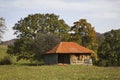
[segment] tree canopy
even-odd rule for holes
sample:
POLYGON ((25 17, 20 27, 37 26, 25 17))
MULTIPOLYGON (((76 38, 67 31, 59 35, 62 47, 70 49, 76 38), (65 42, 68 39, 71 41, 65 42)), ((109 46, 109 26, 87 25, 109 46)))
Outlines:
POLYGON ((98 45, 96 41, 96 33, 93 26, 88 22, 87 21, 86 19, 81 19, 78 21, 74 22, 74 26, 71 27, 71 31, 74 31, 76 33, 71 34, 71 39, 69 40, 74 41, 75 41, 80 44, 88 48, 93 50, 95 52, 94 56, 97 60, 97 51, 98 45))
POLYGON ((104 35, 105 37, 103 42, 100 46, 98 50, 98 55, 100 60, 99 61, 99 65, 104 66, 118 66, 119 65, 120 67, 120 30, 111 30, 110 32, 106 32, 104 35))
POLYGON ((74 40, 74 37, 76 38, 77 42, 86 47, 91 48, 91 44, 95 43, 96 41, 96 33, 94 29, 94 27, 91 27, 93 26, 89 23, 88 23, 86 19, 80 19, 79 21, 75 22, 74 21, 74 25, 75 26, 71 27, 71 31, 72 30, 75 32, 75 36, 74 35, 73 38, 74 40))
POLYGON ((48 51, 57 44, 60 43, 60 37, 59 39, 58 35, 52 34, 38 34, 34 41, 33 41, 31 46, 35 46, 31 48, 31 52, 35 53, 34 60, 39 60, 40 61, 43 56, 42 55, 48 51))
MULTIPOLYGON (((32 45, 31 42, 34 42, 34 39, 36 42, 36 37, 41 34, 53 34, 57 35, 60 39, 61 40, 65 40, 63 41, 67 40, 67 38, 69 27, 65 22, 63 19, 59 19, 59 16, 58 16, 54 14, 35 14, 33 15, 28 15, 28 17, 26 17, 23 19, 22 19, 15 24, 13 28, 15 31, 15 35, 17 35, 18 39, 14 44, 14 45, 9 46, 8 49, 8 54, 15 55, 17 56, 18 60, 23 59, 21 58, 26 59, 30 59, 34 57, 32 56, 35 56, 33 52, 35 51, 31 51, 31 47, 35 47, 37 45, 31 46, 32 45)), ((46 44, 44 45, 49 45, 46 41, 46 44)), ((37 40, 41 40, 39 39, 37 39, 37 40)), ((50 41, 52 41, 51 39, 50 41)))
POLYGON ((2 35, 6 29, 5 23, 5 19, 1 17, 0 20, 0 40, 2 37, 2 35))
POLYGON ((47 33, 51 33, 59 35, 60 38, 61 36, 61 40, 64 40, 64 37, 67 32, 68 32, 69 28, 69 27, 65 22, 63 19, 59 19, 59 16, 58 16, 54 14, 35 14, 33 15, 28 15, 28 17, 26 17, 23 19, 22 19, 16 23, 14 27, 13 28, 15 31, 15 35, 16 33, 17 37, 22 38, 26 37, 29 38, 33 38, 37 35, 35 34, 41 33, 45 34, 47 33))

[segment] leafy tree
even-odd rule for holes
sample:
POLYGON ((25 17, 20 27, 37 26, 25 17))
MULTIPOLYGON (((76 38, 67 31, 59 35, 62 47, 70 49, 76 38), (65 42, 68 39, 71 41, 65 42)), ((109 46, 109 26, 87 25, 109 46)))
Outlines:
POLYGON ((68 29, 69 31, 69 26, 65 23, 63 19, 59 19, 59 16, 58 16, 54 14, 35 14, 33 15, 27 15, 29 16, 25 18, 20 20, 21 21, 18 21, 13 28, 15 31, 15 35, 16 33, 17 37, 21 38, 25 38, 25 37, 29 38, 33 38, 36 37, 36 34, 41 33, 45 34, 46 33, 51 33, 59 35, 62 40, 66 39, 64 37, 67 33, 68 29))
MULTIPOLYGON (((57 36, 61 38, 60 39, 65 41, 66 40, 68 39, 67 35, 69 34, 67 33, 69 29, 68 25, 65 23, 63 19, 59 19, 59 16, 58 16, 54 14, 35 14, 33 15, 28 15, 28 17, 26 17, 23 19, 22 19, 15 24, 13 28, 15 31, 15 35, 17 35, 18 39, 14 44, 14 45, 9 46, 8 49, 8 54, 15 55, 17 56, 18 60, 23 59, 27 59, 31 60, 34 56, 33 50, 32 52, 31 49, 31 45, 33 45, 30 43, 35 41, 34 40, 36 41, 36 36, 37 38, 38 34, 54 34, 59 35, 57 36)), ((32 47, 36 47, 34 46, 32 46, 32 47)))
POLYGON ((32 48, 31 44, 32 40, 23 38, 21 39, 17 39, 14 43, 14 45, 9 45, 7 51, 8 54, 12 56, 17 56, 17 61, 18 61, 22 59, 24 59, 32 61, 32 59, 34 55, 35 54, 31 52, 31 48, 32 48))
POLYGON ((100 58, 99 63, 98 65, 105 66, 115 66, 120 65, 120 30, 111 30, 111 31, 104 34, 105 38, 104 41, 101 45, 98 50, 98 54, 99 58, 100 58), (102 64, 100 63, 105 62, 102 64))
POLYGON ((48 51, 53 47, 60 42, 60 39, 57 35, 53 34, 38 34, 32 43, 32 46, 35 46, 31 48, 31 50, 34 54, 35 53, 34 59, 36 60, 40 60, 44 57, 42 55, 45 53, 46 53, 46 51, 48 51))
POLYGON ((2 37, 2 35, 6 29, 5 22, 5 18, 4 20, 1 16, 0 21, 0 40, 2 37))
POLYGON ((75 41, 80 44, 88 48, 93 50, 95 53, 94 52, 93 57, 94 61, 97 60, 97 56, 96 52, 97 54, 98 45, 96 39, 96 33, 94 29, 94 27, 91 27, 93 26, 89 23, 88 23, 86 19, 80 19, 79 21, 75 22, 74 21, 74 26, 71 27, 71 31, 74 31, 76 33, 72 34, 71 35, 70 41, 75 41))

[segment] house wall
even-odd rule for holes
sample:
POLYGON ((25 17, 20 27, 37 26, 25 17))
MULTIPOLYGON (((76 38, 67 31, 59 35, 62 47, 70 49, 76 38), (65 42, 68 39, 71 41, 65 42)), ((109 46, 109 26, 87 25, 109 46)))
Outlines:
POLYGON ((45 55, 44 56, 44 60, 45 64, 50 65, 57 64, 58 62, 58 55, 56 54, 47 54, 45 55))
POLYGON ((70 64, 79 64, 92 65, 92 61, 91 56, 90 54, 71 54, 70 57, 70 64))
MULTIPOLYGON (((68 63, 68 64, 84 64, 84 65, 92 65, 92 59, 91 59, 91 55, 90 54, 68 54, 69 55, 69 58, 63 57, 63 54, 62 54, 62 57, 60 57, 60 55, 58 56, 58 54, 46 54, 46 55, 44 55, 44 60, 46 65, 47 64, 48 65, 58 64, 58 61, 59 63, 68 63), (70 60, 70 63, 68 61, 70 60), (60 61, 63 61, 63 62, 60 62, 60 61), (60 59, 58 60, 58 59, 60 59), (59 60, 61 60, 59 61, 59 60), (58 57, 59 57, 59 58, 58 57), (64 61, 63 60, 64 60, 64 61), (66 62, 67 61, 67 62, 66 62)), ((65 54, 64 55, 65 55, 65 54)))

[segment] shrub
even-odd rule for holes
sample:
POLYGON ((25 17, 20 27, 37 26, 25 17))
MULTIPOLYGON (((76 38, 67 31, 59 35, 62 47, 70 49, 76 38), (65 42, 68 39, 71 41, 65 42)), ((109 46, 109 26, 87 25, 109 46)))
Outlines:
POLYGON ((102 59, 98 60, 97 65, 99 66, 103 66, 103 67, 107 66, 107 61, 105 60, 100 60, 102 59))
POLYGON ((2 59, 0 61, 0 65, 8 65, 13 64, 13 62, 11 58, 11 56, 7 56, 9 55, 6 56, 2 59))

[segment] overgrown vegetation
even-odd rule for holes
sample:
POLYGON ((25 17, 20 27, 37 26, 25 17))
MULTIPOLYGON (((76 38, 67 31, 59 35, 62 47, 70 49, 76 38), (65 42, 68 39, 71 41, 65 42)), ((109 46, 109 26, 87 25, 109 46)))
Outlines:
POLYGON ((0 44, 0 59, 4 58, 4 56, 8 55, 6 54, 7 48, 7 46, 1 46, 0 44))
POLYGON ((5 23, 5 19, 1 17, 0 18, 0 43, 1 41, 2 35, 6 29, 5 23))
POLYGON ((98 54, 99 58, 98 65, 103 66, 120 66, 120 30, 112 30, 109 32, 107 32, 103 35, 105 35, 105 39, 104 39, 102 44, 100 46, 98 50, 98 54))
MULTIPOLYGON (((18 62, 16 62, 16 56, 11 56, 6 53, 7 51, 7 46, 4 46, 0 45, 0 63, 4 58, 6 61, 5 57, 8 57, 7 60, 10 60, 8 61, 12 62, 12 64, 20 65, 25 64, 30 64, 30 62, 26 60, 21 60, 18 62)), ((6 65, 5 63, 4 65, 6 65)))
POLYGON ((56 45, 60 42, 60 37, 59 39, 58 35, 52 34, 38 34, 36 38, 35 38, 33 42, 31 42, 31 52, 35 53, 35 56, 33 56, 34 60, 41 61, 39 60, 43 59, 43 54, 50 50, 50 49, 56 45))
POLYGON ((0 65, 8 65, 13 64, 12 58, 8 55, 6 56, 4 56, 4 58, 0 60, 0 65))
POLYGON ((0 65, 4 65, 13 64, 12 57, 7 54, 6 55, 7 47, 8 46, 0 46, 0 65))

